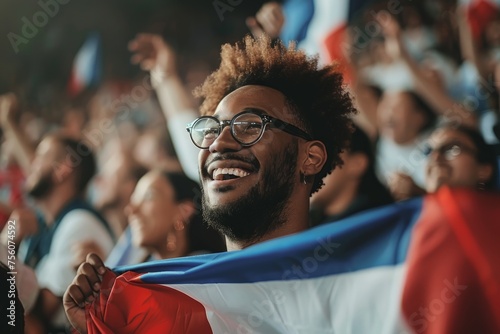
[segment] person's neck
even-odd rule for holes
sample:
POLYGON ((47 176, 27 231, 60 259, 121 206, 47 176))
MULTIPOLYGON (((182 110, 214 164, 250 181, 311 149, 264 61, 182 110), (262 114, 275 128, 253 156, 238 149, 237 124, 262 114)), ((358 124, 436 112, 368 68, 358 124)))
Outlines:
MULTIPOLYGON (((261 242, 305 231, 309 225, 309 219, 308 215, 309 209, 309 204, 307 200, 303 201, 295 201, 295 203, 302 203, 295 206, 291 205, 287 205, 287 207, 284 211, 285 216, 285 223, 260 238, 249 240, 233 240, 226 237, 226 245, 227 251, 231 251, 240 250, 261 242)), ((294 201, 290 201, 290 203, 294 203, 294 201)))
POLYGON ((344 185, 341 193, 333 199, 326 206, 323 211, 325 216, 333 216, 341 213, 345 211, 351 204, 356 197, 358 191, 359 181, 353 181, 351 182, 346 182, 346 185, 344 185))
POLYGON ((53 191, 42 199, 37 201, 39 204, 44 216, 47 225, 51 226, 54 222, 57 216, 63 209, 66 205, 77 197, 76 192, 71 190, 65 189, 54 189, 53 191))

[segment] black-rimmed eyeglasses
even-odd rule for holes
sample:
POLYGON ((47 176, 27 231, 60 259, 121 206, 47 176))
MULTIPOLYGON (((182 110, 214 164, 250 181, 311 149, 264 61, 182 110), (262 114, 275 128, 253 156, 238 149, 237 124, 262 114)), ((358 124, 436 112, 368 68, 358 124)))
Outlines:
POLYGON ((234 116, 231 120, 221 121, 212 116, 203 116, 198 118, 191 123, 187 125, 186 129, 190 134, 191 139, 196 146, 202 149, 207 149, 217 138, 226 126, 230 126, 230 130, 231 134, 236 141, 243 146, 250 146, 256 144, 262 137, 267 127, 277 128, 292 135, 308 140, 313 140, 309 134, 293 125, 257 111, 244 111, 234 116))

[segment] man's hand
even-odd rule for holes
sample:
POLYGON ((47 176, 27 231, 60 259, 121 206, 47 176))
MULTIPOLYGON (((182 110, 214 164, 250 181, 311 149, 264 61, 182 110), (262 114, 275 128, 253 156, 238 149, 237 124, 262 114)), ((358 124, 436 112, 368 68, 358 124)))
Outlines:
POLYGON ((7 128, 12 124, 16 110, 18 109, 18 102, 16 96, 12 93, 8 93, 0 96, 0 126, 3 128, 7 128))
MULTIPOLYGON (((35 234, 38 232, 38 219, 35 213, 32 209, 26 207, 24 208, 18 208, 13 210, 10 216, 9 220, 12 220, 16 222, 15 226, 16 230, 15 238, 14 242, 19 243, 25 238, 35 234)), ((1 234, 0 240, 7 244, 6 240, 8 239, 8 232, 6 228, 4 228, 1 234)))
POLYGON ((396 60, 403 56, 403 52, 407 52, 403 44, 401 34, 401 28, 399 24, 394 17, 388 14, 378 14, 376 17, 377 22, 381 25, 385 39, 385 45, 387 54, 394 60, 396 60))
POLYGON ((425 194, 425 190, 424 190, 417 186, 413 180, 410 176, 403 173, 394 173, 389 180, 389 187, 390 191, 394 198, 398 201, 408 199, 415 196, 419 196, 425 194))
POLYGON ((260 37, 265 34, 269 35, 272 38, 278 38, 280 34, 285 21, 285 19, 282 8, 280 4, 276 2, 269 2, 265 3, 257 13, 255 17, 251 17, 247 18, 246 23, 252 34, 255 38, 260 37))
POLYGON ((134 52, 131 61, 134 64, 139 64, 142 69, 151 72, 152 81, 153 85, 161 83, 165 78, 172 75, 176 75, 176 65, 175 54, 171 48, 163 39, 160 35, 152 34, 138 34, 131 42, 130 40, 128 47, 130 51, 134 52))
POLYGON ((97 255, 92 253, 87 256, 86 262, 81 264, 73 281, 66 291, 63 298, 63 303, 66 314, 72 326, 80 333, 87 333, 85 304, 92 303, 99 294, 100 293, 102 277, 108 270, 104 265, 102 260, 97 255))

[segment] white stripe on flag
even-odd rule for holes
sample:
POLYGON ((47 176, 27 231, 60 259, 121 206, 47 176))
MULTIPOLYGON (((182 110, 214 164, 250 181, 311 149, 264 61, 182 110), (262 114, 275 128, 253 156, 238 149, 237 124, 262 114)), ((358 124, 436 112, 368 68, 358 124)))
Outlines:
POLYGON ((299 334, 328 333, 399 333, 409 333, 401 314, 401 298, 406 268, 403 264, 398 266, 384 266, 348 273, 312 279, 293 280, 238 284, 202 284, 166 285, 188 295, 203 304, 206 310, 207 316, 214 333, 230 334, 257 333, 295 333, 299 334))
MULTIPOLYGON (((304 40, 299 45, 300 48, 305 50, 306 53, 310 55, 314 55, 322 52, 322 44, 327 34, 331 32, 335 27, 339 27, 343 24, 347 22, 349 7, 349 0, 314 0, 314 15, 308 27, 307 34, 304 40)), ((325 55, 320 55, 320 62, 325 64, 325 55)))

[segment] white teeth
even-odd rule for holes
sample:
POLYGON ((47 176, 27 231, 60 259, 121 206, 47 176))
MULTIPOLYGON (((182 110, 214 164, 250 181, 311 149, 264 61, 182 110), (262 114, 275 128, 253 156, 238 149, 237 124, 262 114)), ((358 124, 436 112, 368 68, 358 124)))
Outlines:
POLYGON ((225 174, 226 175, 231 175, 239 177, 244 177, 250 175, 250 173, 238 168, 217 168, 213 171, 212 178, 215 180, 223 180, 225 174))

